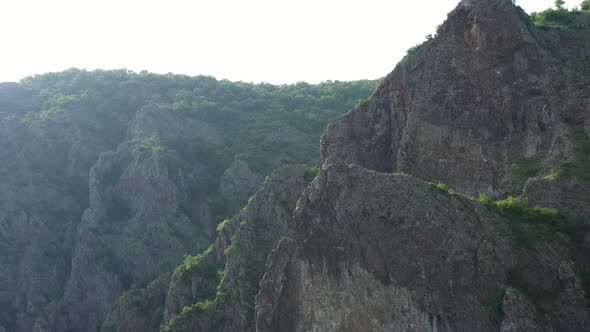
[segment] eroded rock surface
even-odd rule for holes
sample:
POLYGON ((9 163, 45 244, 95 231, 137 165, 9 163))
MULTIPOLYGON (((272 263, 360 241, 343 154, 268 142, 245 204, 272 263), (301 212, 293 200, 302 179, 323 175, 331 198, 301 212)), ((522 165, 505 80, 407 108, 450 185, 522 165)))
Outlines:
POLYGON ((267 256, 282 237, 293 235, 292 213, 298 198, 314 176, 313 172, 306 166, 287 166, 274 171, 267 182, 263 186, 249 201, 245 208, 237 215, 221 224, 219 228, 219 235, 212 247, 205 252, 194 265, 181 265, 172 278, 166 301, 164 321, 170 331, 253 331, 255 326, 254 321, 254 301, 259 288, 259 282, 264 273, 267 256), (210 301, 208 308, 203 305, 210 301))
POLYGON ((533 251, 522 248, 508 227, 508 221, 489 211, 479 203, 458 195, 451 195, 409 176, 377 173, 357 166, 335 166, 324 169, 301 197, 294 215, 296 230, 294 240, 284 240, 270 256, 256 303, 258 331, 481 331, 514 330, 579 331, 590 329, 590 319, 583 289, 572 290, 578 277, 565 260, 568 246, 555 242, 538 241, 533 251), (512 283, 531 293, 551 294, 550 298, 534 303, 510 289, 512 283))
POLYGON ((323 165, 354 163, 379 172, 406 172, 425 180, 443 182, 466 194, 486 193, 493 196, 520 193, 527 176, 544 176, 563 162, 575 159, 574 145, 569 134, 571 126, 581 126, 590 119, 590 104, 581 87, 588 83, 584 71, 590 52, 577 52, 588 47, 587 41, 577 39, 563 29, 558 32, 538 29, 520 8, 505 0, 464 0, 449 15, 447 21, 438 28, 437 36, 416 49, 386 77, 371 99, 341 119, 329 125, 322 139, 321 152, 323 165), (535 174, 521 174, 527 162, 534 164, 535 174))

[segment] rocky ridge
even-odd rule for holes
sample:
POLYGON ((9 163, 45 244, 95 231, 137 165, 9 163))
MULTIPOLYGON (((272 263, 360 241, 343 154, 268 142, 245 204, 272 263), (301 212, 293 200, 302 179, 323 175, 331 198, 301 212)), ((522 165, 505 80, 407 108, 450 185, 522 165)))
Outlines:
POLYGON ((505 220, 478 202, 456 194, 452 194, 407 175, 377 173, 357 166, 329 166, 322 171, 301 197, 294 215, 295 239, 284 239, 270 256, 256 301, 256 331, 498 331, 550 330, 579 331, 590 329, 590 315, 581 281, 572 268, 574 263, 567 258, 571 243, 566 239, 538 238, 532 248, 524 248, 509 226, 511 221, 505 220))
POLYGON ((580 40, 566 30, 559 29, 546 31, 535 27, 526 13, 508 1, 469 0, 461 2, 437 31, 437 36, 413 50, 384 80, 371 99, 328 127, 322 139, 321 152, 324 165, 353 163, 380 172, 407 172, 425 180, 445 183, 461 192, 472 195, 484 193, 497 197, 520 193, 528 177, 545 177, 563 163, 575 159, 575 145, 571 137, 571 129, 575 127, 590 129, 590 102, 583 89, 586 80, 584 68, 589 56, 587 40, 580 40))

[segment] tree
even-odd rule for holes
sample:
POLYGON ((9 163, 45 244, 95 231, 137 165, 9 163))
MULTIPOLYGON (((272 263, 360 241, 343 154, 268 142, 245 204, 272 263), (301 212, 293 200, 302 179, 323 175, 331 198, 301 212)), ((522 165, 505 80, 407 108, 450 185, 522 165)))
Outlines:
POLYGON ((565 1, 563 0, 555 0, 555 5, 557 10, 563 10, 564 8, 565 1))
POLYGON ((590 10, 590 0, 584 0, 581 4, 581 9, 584 10, 590 10))

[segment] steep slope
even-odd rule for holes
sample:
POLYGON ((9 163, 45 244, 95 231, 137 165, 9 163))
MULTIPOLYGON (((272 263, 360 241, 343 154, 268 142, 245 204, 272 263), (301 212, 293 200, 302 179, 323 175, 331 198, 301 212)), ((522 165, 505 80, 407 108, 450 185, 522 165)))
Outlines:
POLYGON ((581 282, 567 257, 572 244, 567 238, 540 231, 544 225, 537 223, 529 226, 538 233, 531 248, 525 248, 511 229, 517 221, 504 219, 481 204, 462 196, 450 194, 407 175, 383 174, 352 166, 329 166, 322 171, 301 197, 294 215, 295 239, 284 239, 271 255, 256 303, 257 331, 430 331, 582 331, 590 329, 590 315, 581 282))
POLYGON ((213 239, 217 222, 233 214, 260 185, 271 168, 289 163, 316 163, 319 155, 316 147, 323 125, 374 89, 375 82, 328 82, 317 85, 304 84, 277 86, 218 81, 209 77, 192 77, 118 71, 85 71, 72 69, 28 78, 18 83, 0 84, 0 284, 0 328, 11 332, 46 331, 97 331, 104 323, 107 328, 124 319, 139 330, 160 324, 169 271, 182 262, 182 256, 201 252, 213 239), (283 136, 290 133, 297 137, 283 136))
MULTIPOLYGON (((211 237, 214 218, 211 211, 211 202, 204 185, 206 174, 200 173, 198 168, 183 164, 183 160, 172 154, 158 141, 144 139, 152 136, 144 114, 159 112, 151 106, 139 111, 130 128, 128 143, 121 144, 115 152, 102 153, 97 164, 90 170, 90 207, 85 212, 76 235, 76 247, 72 261, 72 271, 64 296, 64 311, 68 313, 68 329, 90 331, 99 327, 105 317, 108 305, 115 302, 122 292, 133 285, 144 286, 177 264, 185 253, 197 252, 205 248, 211 237)), ((159 137, 190 141, 215 139, 216 131, 197 121, 175 122, 173 116, 164 114, 157 120, 159 137)))
POLYGON ((117 129, 90 117, 77 120, 65 112, 43 122, 24 123, 12 117, 0 123, 0 154, 2 161, 0 177, 0 325, 11 331, 31 331, 36 318, 45 315, 45 307, 55 307, 65 288, 65 283, 70 272, 71 259, 76 228, 88 203, 88 170, 96 162, 99 152, 112 148, 111 140, 118 135, 117 129))
POLYGON ((166 301, 164 320, 165 331, 254 331, 254 302, 264 270, 268 255, 282 237, 293 235, 292 212, 299 197, 314 176, 312 170, 303 166, 288 166, 275 171, 260 190, 251 198, 245 208, 236 216, 220 224, 218 238, 211 248, 201 255, 193 258, 189 257, 176 271, 172 278, 166 301))
POLYGON ((587 171, 590 101, 585 93, 588 40, 577 36, 580 31, 535 27, 529 17, 509 0, 465 0, 451 13, 434 38, 413 50, 380 85, 373 97, 328 127, 321 143, 322 171, 303 194, 294 213, 295 237, 283 239, 271 254, 256 302, 256 330, 261 331, 579 331, 590 329, 590 314, 582 274, 588 255, 582 222, 552 209, 537 207, 526 202, 545 203, 581 217, 589 224, 587 171), (495 203, 483 194, 479 203, 443 186, 424 183, 418 179, 447 183, 467 196, 482 193, 497 197, 518 194, 524 199, 511 198, 495 203))
POLYGON ((572 129, 586 127, 586 136, 590 127, 590 101, 585 89, 589 84, 586 71, 590 46, 581 29, 536 28, 528 15, 509 1, 499 0, 464 0, 449 16, 446 22, 438 28, 437 36, 409 52, 407 57, 384 80, 372 98, 344 117, 328 126, 322 140, 321 152, 324 165, 354 163, 379 172, 407 172, 425 180, 444 182, 461 192, 475 195, 481 192, 494 196, 519 193, 528 177, 542 177, 561 167, 562 163, 575 160, 575 145, 572 138, 572 129))

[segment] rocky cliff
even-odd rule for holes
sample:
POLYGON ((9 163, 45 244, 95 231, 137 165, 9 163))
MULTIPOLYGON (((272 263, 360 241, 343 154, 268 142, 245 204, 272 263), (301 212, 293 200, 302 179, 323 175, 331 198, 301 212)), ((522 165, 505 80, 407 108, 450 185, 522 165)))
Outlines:
POLYGON ((284 239, 270 256, 256 301, 256 326, 258 331, 536 331, 544 330, 579 331, 590 329, 590 315, 580 277, 575 273, 569 254, 572 244, 568 239, 553 235, 540 224, 524 226, 536 228, 531 246, 527 248, 511 227, 519 221, 505 219, 478 202, 425 183, 411 176, 378 173, 356 166, 329 166, 321 172, 301 197, 294 215, 295 239, 284 239))
POLYGON ((528 177, 545 177, 563 164, 575 161, 575 143, 572 137, 572 128, 585 128, 586 134, 590 128, 590 104, 586 88, 589 84, 587 67, 590 47, 582 26, 574 30, 561 28, 537 28, 527 14, 509 1, 470 0, 461 2, 437 30, 437 36, 409 52, 408 56, 386 77, 372 98, 344 117, 329 125, 322 139, 321 152, 324 165, 354 163, 379 172, 408 172, 424 180, 444 182, 463 193, 474 195, 484 193, 494 196, 520 193, 528 177))
POLYGON ((200 253, 214 240, 217 223, 236 212, 261 185, 269 166, 285 165, 289 161, 308 164, 318 159, 317 146, 322 126, 342 108, 339 103, 354 104, 359 97, 368 95, 375 82, 343 83, 337 82, 320 85, 266 86, 220 81, 205 77, 166 76, 124 71, 85 71, 73 70, 28 78, 18 83, 0 84, 0 281, 0 331, 19 332, 40 331, 157 331, 163 320, 166 297, 172 272, 185 256, 200 253), (297 116, 287 117, 287 105, 299 109, 297 116), (283 133, 298 133, 298 137, 275 139, 283 133), (261 146, 274 146, 274 153, 260 151, 261 146), (241 119, 246 116, 251 120, 245 125, 241 119), (333 94, 346 96, 335 101, 333 94), (289 94, 300 96, 296 102, 289 94), (330 99, 333 106, 323 104, 330 99))
POLYGON ((298 198, 315 175, 309 168, 302 166, 289 166, 275 171, 239 214, 219 225, 219 235, 213 246, 199 257, 189 258, 176 271, 172 278, 166 300, 164 323, 165 331, 254 331, 254 299, 259 290, 259 283, 264 273, 266 260, 271 250, 275 248, 281 238, 292 236, 294 227, 292 213, 298 198))
MULTIPOLYGON (((301 196, 294 211, 292 237, 284 237, 269 256, 256 298, 255 319, 257 331, 578 331, 590 329, 587 293, 588 240, 584 240, 588 223, 588 169, 590 105, 586 91, 588 46, 583 25, 577 30, 536 26, 528 15, 508 0, 463 0, 438 29, 437 36, 416 48, 386 77, 371 98, 327 128, 321 142, 322 171, 301 196)), ((210 316, 215 303, 202 302, 184 308, 181 324, 168 324, 169 330, 227 329, 220 316, 210 316)), ((228 298, 224 306, 235 306, 237 301, 228 298)), ((238 292, 236 284, 225 291, 238 292)), ((253 330, 253 326, 241 326, 241 330, 253 330)))
POLYGON ((321 140, 321 170, 318 175, 303 165, 277 169, 259 188, 268 169, 289 163, 313 161, 314 132, 331 113, 312 113, 336 100, 309 95, 312 116, 300 117, 301 111, 284 101, 286 93, 309 89, 304 83, 289 87, 252 86, 197 78, 167 79, 116 73, 97 89, 83 72, 51 86, 52 75, 0 88, 0 122, 0 279, 0 331, 309 331, 590 331, 588 303, 590 156, 590 38, 590 12, 580 12, 565 26, 539 25, 509 0, 462 0, 430 40, 412 50, 382 82, 371 98, 328 126, 321 140), (243 203, 245 207, 230 218, 215 224, 243 203))
POLYGON ((509 0, 463 0, 438 29, 437 36, 416 48, 386 77, 373 96, 350 113, 328 126, 321 143, 322 171, 303 194, 294 213, 295 238, 284 238, 270 256, 256 301, 256 329, 260 331, 578 331, 590 329, 587 294, 581 277, 587 269, 588 243, 583 240, 588 222, 588 163, 590 120, 590 99, 586 92, 589 50, 584 25, 577 29, 536 27, 528 16, 509 0), (495 203, 489 197, 520 196, 495 203), (480 199, 470 199, 457 193, 476 196, 480 199), (534 203, 561 209, 542 208, 534 203))

